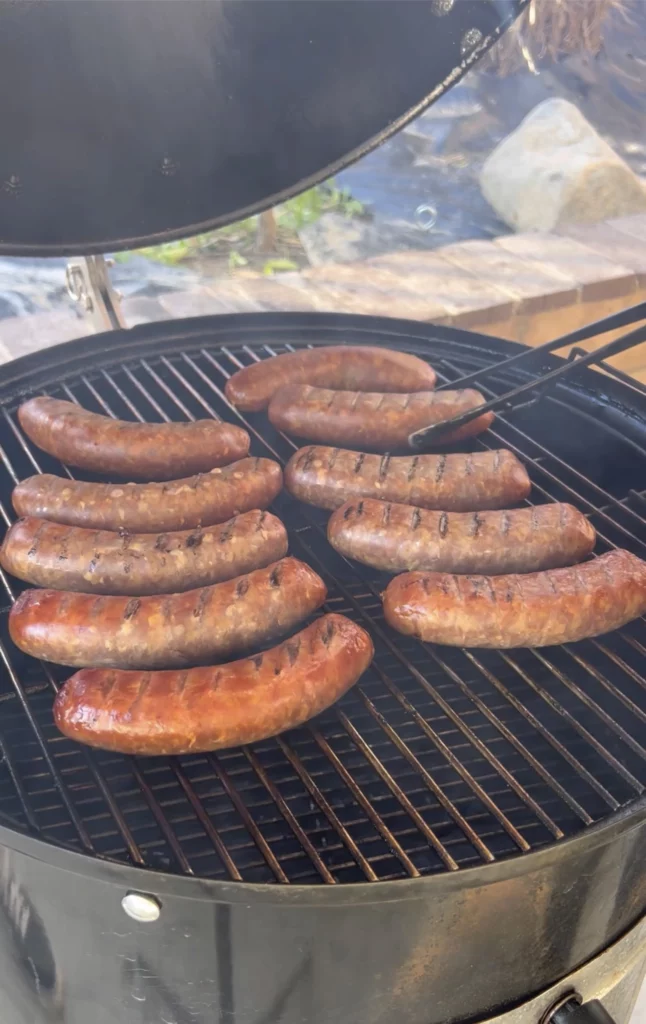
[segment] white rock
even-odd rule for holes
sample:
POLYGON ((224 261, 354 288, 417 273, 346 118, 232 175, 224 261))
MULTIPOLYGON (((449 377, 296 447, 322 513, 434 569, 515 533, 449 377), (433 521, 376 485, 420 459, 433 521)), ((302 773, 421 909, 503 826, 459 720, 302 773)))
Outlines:
POLYGON ((601 137, 574 105, 564 99, 554 98, 542 102, 531 111, 515 131, 502 141, 487 159, 481 172, 480 185, 485 197, 504 221, 517 231, 549 231, 567 223, 590 223, 612 217, 646 211, 646 190, 638 177, 601 137))

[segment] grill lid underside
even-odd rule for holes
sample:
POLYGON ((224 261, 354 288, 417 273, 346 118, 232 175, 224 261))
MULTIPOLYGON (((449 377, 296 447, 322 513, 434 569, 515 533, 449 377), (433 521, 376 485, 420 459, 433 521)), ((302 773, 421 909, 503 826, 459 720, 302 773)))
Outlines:
MULTIPOLYGON (((564 647, 503 652, 440 648, 399 636, 384 625, 379 595, 388 577, 342 559, 325 541, 326 514, 299 504, 283 492, 272 509, 288 526, 292 553, 310 563, 329 584, 328 610, 345 613, 369 629, 377 649, 373 666, 344 700, 309 725, 248 748, 176 758, 136 759, 83 748, 58 734, 51 717, 53 695, 70 670, 39 664, 16 650, 7 638, 7 611, 20 586, 2 576, 6 603, 0 626, 0 823, 92 856, 174 873, 223 880, 282 884, 353 883, 431 875, 527 854, 612 820, 640 799, 646 783, 646 683, 643 678, 646 632, 642 619, 609 636, 564 647)), ((12 518, 9 496, 15 481, 40 470, 62 474, 67 470, 29 444, 17 429, 16 408, 26 393, 49 393, 125 419, 166 420, 215 415, 248 427, 252 437, 252 453, 287 460, 296 446, 272 428, 263 414, 242 417, 224 400, 225 379, 241 365, 303 344, 371 341, 426 355, 443 380, 453 380, 507 353, 492 338, 487 349, 469 345, 466 333, 417 325, 407 338, 399 320, 366 337, 367 318, 263 316, 169 323, 119 335, 119 358, 92 339, 39 354, 38 385, 19 375, 5 385, 0 420, 0 513, 7 524, 12 518)), ((496 425, 476 444, 510 448, 526 463, 533 481, 532 502, 568 500, 588 514, 599 535, 598 553, 616 544, 646 558, 644 481, 646 422, 634 408, 622 434, 616 430, 625 412, 618 406, 573 385, 561 386, 552 396, 496 425), (615 426, 603 424, 611 410, 615 426)), ((527 378, 518 369, 482 390, 490 397, 527 378)))

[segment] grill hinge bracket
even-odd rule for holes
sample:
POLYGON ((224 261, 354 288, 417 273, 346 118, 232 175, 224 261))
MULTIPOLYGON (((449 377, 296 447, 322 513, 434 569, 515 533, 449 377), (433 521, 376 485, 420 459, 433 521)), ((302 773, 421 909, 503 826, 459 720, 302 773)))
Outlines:
POLYGON ((80 304, 91 320, 95 333, 118 329, 125 329, 126 325, 121 308, 120 296, 114 289, 110 280, 109 267, 113 265, 113 260, 106 260, 100 255, 94 255, 71 260, 66 266, 66 285, 69 296, 80 304))

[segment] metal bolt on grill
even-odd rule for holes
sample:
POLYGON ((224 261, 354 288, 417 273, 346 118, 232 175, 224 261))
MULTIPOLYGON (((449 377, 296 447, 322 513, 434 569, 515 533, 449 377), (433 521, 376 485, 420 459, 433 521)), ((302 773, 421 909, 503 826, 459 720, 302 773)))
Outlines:
MULTIPOLYGON (((0 573, 5 598, 0 633, 0 823, 95 856, 181 874, 245 882, 290 884, 373 882, 447 872, 523 854, 566 839, 624 809, 643 794, 646 783, 646 683, 644 676, 646 633, 642 619, 605 638, 554 648, 500 652, 434 647, 396 635, 384 624, 379 595, 386 577, 346 561, 326 544, 324 513, 300 505, 283 492, 273 507, 289 528, 292 551, 321 573, 329 587, 327 609, 346 613, 370 629, 377 649, 374 663, 354 691, 310 725, 248 748, 176 758, 137 759, 90 750, 61 737, 53 725, 50 706, 66 670, 34 662, 14 649, 7 637, 6 616, 18 586, 0 573)), ((311 342, 339 340, 333 331, 294 329, 263 330, 262 345, 251 328, 228 329, 224 345, 198 321, 160 332, 159 343, 132 347, 123 360, 104 352, 50 370, 28 393, 49 393, 120 418, 156 421, 214 416, 242 424, 252 433, 252 452, 286 461, 296 446, 259 415, 243 416, 224 399, 225 380, 242 365, 311 342)), ((533 483, 532 502, 569 500, 589 516, 599 534, 598 552, 618 545, 646 558, 646 495, 612 480, 612 465, 620 466, 625 481, 643 483, 646 451, 639 439, 600 419, 582 404, 569 408, 567 388, 561 386, 532 410, 498 420, 478 445, 510 448, 527 464, 533 483)), ((17 427, 16 407, 25 396, 6 387, 0 412, 0 513, 7 525, 13 520, 8 496, 16 481, 38 471, 72 474, 29 444, 17 427)), ((443 381, 452 381, 497 357, 442 337, 431 343, 382 331, 378 341, 427 355, 443 381)), ((518 368, 479 386, 488 399, 526 378, 518 368)), ((359 328, 343 330, 345 340, 365 340, 359 328)))

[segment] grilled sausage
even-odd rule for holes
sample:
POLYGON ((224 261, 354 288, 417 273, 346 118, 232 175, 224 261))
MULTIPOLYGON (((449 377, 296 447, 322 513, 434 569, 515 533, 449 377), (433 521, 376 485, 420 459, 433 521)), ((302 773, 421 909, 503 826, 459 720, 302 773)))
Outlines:
POLYGON ((311 505, 331 510, 338 508, 350 498, 375 498, 444 511, 476 511, 508 507, 526 498, 531 491, 531 483, 525 467, 511 452, 505 450, 485 451, 469 454, 394 456, 369 454, 328 447, 310 446, 296 451, 285 468, 285 487, 293 496, 311 505))
POLYGON ((413 392, 433 389, 437 375, 425 361, 410 354, 377 347, 343 346, 330 346, 279 355, 239 370, 227 382, 225 393, 231 402, 243 411, 258 411, 266 408, 275 392, 286 384, 310 384, 342 390, 401 392, 413 392))
POLYGON ((281 521, 266 511, 253 510, 235 517, 222 525, 188 531, 156 534, 130 534, 126 531, 115 532, 69 527, 30 517, 16 521, 7 533, 0 554, 0 563, 10 574, 37 586, 86 593, 135 596, 176 593, 231 579, 276 561, 286 554, 288 546, 287 533, 281 521))
POLYGON ((110 596, 106 597, 50 590, 27 590, 19 597, 9 615, 9 632, 16 646, 31 656, 64 665, 147 669, 179 667, 201 664, 247 649, 287 632, 319 607, 325 599, 326 587, 318 575, 307 565, 293 558, 286 558, 274 564, 229 581, 179 594, 133 598, 110 596))
POLYGON ((395 573, 410 570, 425 570, 437 572, 497 574, 529 572, 565 566, 581 561, 593 551, 596 537, 595 531, 584 515, 571 505, 557 503, 511 510, 467 513, 452 513, 423 510, 416 507, 364 498, 358 502, 349 502, 333 513, 328 524, 328 538, 332 546, 342 554, 375 568, 395 573))
POLYGON ((411 572, 395 577, 384 591, 383 600, 386 622, 400 632, 426 641, 454 646, 493 648, 536 647, 573 642, 614 630, 646 612, 646 563, 627 551, 614 550, 582 565, 523 575, 483 576, 460 576, 441 573, 411 572))
MULTIPOLYGON (((417 430, 452 418, 484 403, 484 397, 475 390, 423 392, 405 394, 365 393, 354 391, 336 391, 305 385, 291 385, 281 389, 272 397, 268 411, 269 420, 278 430, 324 444, 353 445, 370 450, 384 451, 407 447, 409 435, 417 430)), ((488 428, 494 418, 492 412, 480 416, 447 436, 444 440, 450 442, 475 435, 488 428)))
POLYGON ((250 438, 246 431, 237 426, 212 420, 165 423, 146 423, 122 421, 88 411, 70 402, 43 396, 29 400, 18 408, 18 419, 26 435, 40 448, 68 465, 103 474, 142 480, 167 480, 207 471, 245 457, 249 450, 250 438))
POLYGON ((346 693, 370 665, 374 651, 369 633, 341 614, 327 614, 275 648, 246 659, 219 666, 149 673, 86 669, 75 674, 58 693, 54 706, 54 719, 61 732, 72 739, 107 750, 140 755, 169 755, 212 750, 256 742, 297 726, 326 709, 346 693))
POLYGON ((225 467, 213 469, 209 473, 165 483, 125 484, 90 483, 70 480, 47 474, 33 476, 18 484, 12 494, 13 507, 19 516, 34 516, 71 526, 112 530, 126 529, 132 532, 151 533, 189 529, 221 523, 242 512, 266 508, 282 489, 282 472, 278 463, 265 458, 247 458, 225 467))

